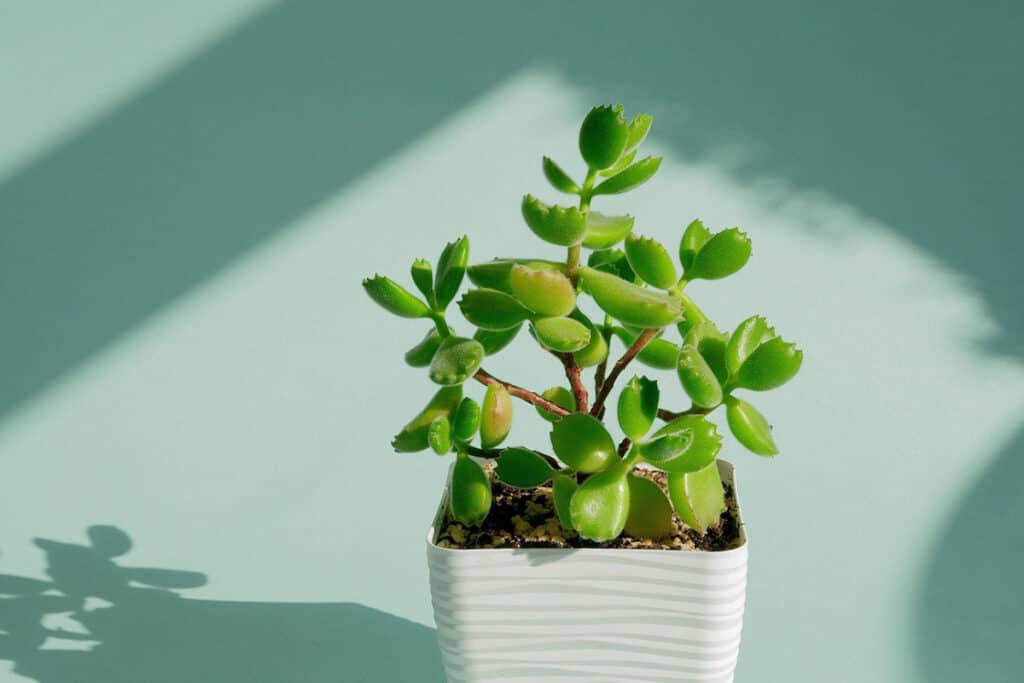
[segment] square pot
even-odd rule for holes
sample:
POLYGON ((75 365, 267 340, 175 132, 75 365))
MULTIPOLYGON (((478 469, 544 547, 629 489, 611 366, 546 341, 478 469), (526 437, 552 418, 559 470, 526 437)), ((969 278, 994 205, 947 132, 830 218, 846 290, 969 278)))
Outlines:
MULTIPOLYGON (((745 599, 747 552, 745 531, 739 519, 740 546, 724 551, 706 551, 590 548, 458 549, 438 547, 434 542, 445 515, 448 496, 447 485, 434 522, 426 538, 433 610, 448 683, 486 683, 510 680, 535 683, 578 681, 610 683, 698 681, 709 683, 731 683, 738 655, 745 599)), ((718 460, 722 480, 736 490, 732 464, 718 460)))

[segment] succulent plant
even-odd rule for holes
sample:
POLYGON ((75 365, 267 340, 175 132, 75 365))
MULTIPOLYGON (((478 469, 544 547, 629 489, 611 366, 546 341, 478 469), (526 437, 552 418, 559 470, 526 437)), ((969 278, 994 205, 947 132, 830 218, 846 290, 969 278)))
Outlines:
POLYGON ((762 316, 751 316, 730 333, 721 331, 683 290, 694 280, 718 280, 739 271, 751 256, 751 239, 736 227, 715 232, 695 219, 681 233, 677 265, 667 248, 655 239, 634 234, 634 217, 601 214, 590 209, 594 197, 631 191, 655 176, 662 159, 650 156, 636 161, 638 148, 651 128, 652 117, 642 114, 627 122, 621 105, 596 107, 586 115, 579 133, 579 149, 588 171, 579 182, 549 157, 543 157, 542 171, 554 189, 577 198, 575 207, 550 204, 528 194, 523 197, 520 211, 528 228, 543 241, 567 248, 564 263, 535 258, 497 259, 469 266, 469 239, 462 237, 444 247, 433 273, 430 262, 417 258, 410 273, 420 297, 380 274, 362 283, 371 298, 394 315, 430 321, 424 337, 404 354, 408 365, 423 369, 438 388, 425 407, 392 440, 398 452, 432 450, 441 455, 455 454, 449 503, 452 516, 465 525, 480 525, 491 507, 491 486, 481 461, 494 460, 497 480, 515 488, 550 486, 559 522, 588 540, 607 541, 623 533, 654 538, 671 533, 673 512, 700 533, 715 525, 726 504, 716 462, 722 439, 709 416, 724 405, 726 423, 738 442, 755 454, 770 457, 778 452, 768 420, 737 392, 770 390, 788 382, 800 369, 803 352, 779 336, 762 316), (512 342, 524 326, 542 351, 556 357, 563 367, 566 381, 538 393, 491 375, 481 365, 512 342), (676 370, 680 388, 692 404, 685 410, 666 409, 658 381, 635 375, 620 387, 615 414, 622 437, 617 443, 604 419, 612 389, 633 360, 661 370, 676 370), (538 417, 550 423, 551 455, 539 448, 505 444, 513 422, 514 398, 534 405, 538 417), (467 275, 473 286, 456 302, 464 318, 476 328, 471 337, 457 335, 445 315, 467 275), (631 473, 640 465, 666 472, 668 495, 649 479, 631 473), (464 395, 464 387, 472 380, 486 386, 481 402, 464 395), (620 358, 609 362, 614 339, 626 347, 620 358), (584 378, 584 368, 593 368, 593 401, 584 378), (584 313, 585 306, 601 318, 584 313))

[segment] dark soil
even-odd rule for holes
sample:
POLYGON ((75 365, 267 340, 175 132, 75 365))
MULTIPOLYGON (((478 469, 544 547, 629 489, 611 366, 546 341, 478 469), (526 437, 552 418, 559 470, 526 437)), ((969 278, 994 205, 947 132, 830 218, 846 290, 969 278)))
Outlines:
MULTIPOLYGON (((480 527, 468 527, 454 520, 447 509, 434 542, 439 546, 450 548, 601 548, 718 551, 734 548, 740 544, 740 526, 738 520, 738 509, 733 488, 727 484, 725 488, 727 509, 720 518, 718 525, 703 535, 686 525, 674 514, 675 533, 662 539, 649 539, 633 537, 624 533, 613 541, 599 543, 580 538, 576 532, 563 530, 554 509, 550 487, 539 487, 535 489, 517 489, 497 482, 491 473, 493 501, 489 515, 480 527)), ((667 495, 665 473, 637 468, 636 473, 651 479, 660 485, 667 495)))

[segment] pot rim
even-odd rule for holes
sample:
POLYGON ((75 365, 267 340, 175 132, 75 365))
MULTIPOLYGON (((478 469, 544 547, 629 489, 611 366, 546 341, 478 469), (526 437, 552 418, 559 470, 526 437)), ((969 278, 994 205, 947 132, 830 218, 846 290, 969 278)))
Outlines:
POLYGON ((748 541, 739 498, 739 494, 735 476, 735 469, 732 463, 721 459, 717 459, 720 475, 724 483, 732 486, 736 503, 740 543, 735 547, 724 550, 662 549, 630 548, 568 548, 546 547, 514 548, 450 548, 439 546, 435 543, 437 531, 445 516, 449 490, 454 463, 450 466, 440 502, 431 525, 425 534, 429 552, 463 554, 485 553, 494 555, 503 554, 579 554, 643 553, 647 556, 658 555, 678 558, 681 554, 726 557, 731 554, 746 554, 748 541))

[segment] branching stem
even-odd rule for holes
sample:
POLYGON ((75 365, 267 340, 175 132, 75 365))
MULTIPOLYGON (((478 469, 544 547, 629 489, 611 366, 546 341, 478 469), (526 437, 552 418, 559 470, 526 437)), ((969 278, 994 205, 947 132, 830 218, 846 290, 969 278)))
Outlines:
POLYGON ((622 356, 618 360, 613 367, 606 380, 602 385, 593 406, 590 411, 591 415, 598 416, 616 380, 628 364, 654 337, 658 331, 657 327, 644 330, 622 356))
POLYGON ((510 395, 514 396, 557 415, 562 416, 568 415, 569 411, 533 392, 513 384, 500 380, 481 368, 474 375, 474 379, 485 385, 496 384, 503 386, 510 395))
POLYGON ((564 367, 566 376, 571 386, 577 412, 587 412, 587 408, 589 399, 588 393, 582 379, 582 370, 576 363, 572 353, 556 353, 553 354, 560 359, 564 367))

